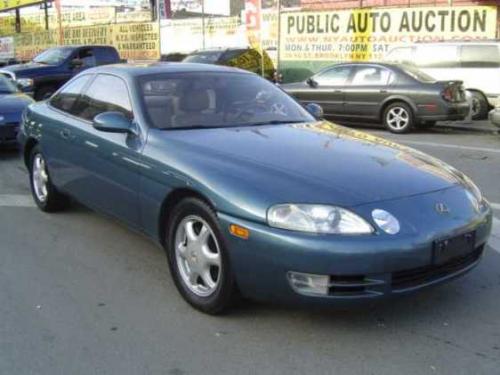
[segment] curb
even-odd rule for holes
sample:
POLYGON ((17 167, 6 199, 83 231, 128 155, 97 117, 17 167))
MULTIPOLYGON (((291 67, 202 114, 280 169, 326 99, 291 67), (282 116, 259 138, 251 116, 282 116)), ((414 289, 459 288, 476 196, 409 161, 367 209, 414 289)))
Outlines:
POLYGON ((440 123, 436 124, 436 128, 444 129, 457 130, 469 132, 473 132, 487 134, 491 134, 495 135, 500 134, 500 128, 492 126, 486 126, 470 124, 463 124, 449 123, 443 122, 445 123, 440 123))

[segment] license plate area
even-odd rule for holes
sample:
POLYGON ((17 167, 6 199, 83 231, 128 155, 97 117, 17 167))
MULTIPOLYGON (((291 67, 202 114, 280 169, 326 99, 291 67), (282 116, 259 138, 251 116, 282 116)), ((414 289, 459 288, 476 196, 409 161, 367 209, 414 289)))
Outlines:
POLYGON ((451 259, 465 255, 470 253, 474 250, 475 244, 475 232, 470 232, 454 237, 434 241, 433 246, 433 264, 441 264, 446 262, 451 259))

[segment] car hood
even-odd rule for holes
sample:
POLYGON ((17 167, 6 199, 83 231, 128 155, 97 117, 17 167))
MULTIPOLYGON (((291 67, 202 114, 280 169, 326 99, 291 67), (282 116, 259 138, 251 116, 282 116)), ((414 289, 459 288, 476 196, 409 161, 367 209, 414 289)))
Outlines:
POLYGON ((58 68, 55 66, 48 65, 31 62, 23 64, 18 64, 7 66, 1 69, 7 71, 14 73, 18 78, 29 78, 36 75, 45 74, 50 73, 58 68))
POLYGON ((19 93, 13 94, 0 94, 0 114, 9 114, 20 113, 30 104, 34 102, 32 98, 24 94, 19 93))
POLYGON ((262 210, 270 205, 282 202, 334 204, 347 207, 410 196, 441 190, 462 183, 463 175, 453 168, 438 160, 420 152, 384 139, 327 122, 318 123, 218 129, 171 131, 161 131, 161 136, 172 154, 181 161, 179 170, 186 170, 190 176, 198 176, 198 181, 208 184, 212 192, 223 194, 224 198, 232 196, 247 197, 250 201, 241 203, 261 206, 262 210))

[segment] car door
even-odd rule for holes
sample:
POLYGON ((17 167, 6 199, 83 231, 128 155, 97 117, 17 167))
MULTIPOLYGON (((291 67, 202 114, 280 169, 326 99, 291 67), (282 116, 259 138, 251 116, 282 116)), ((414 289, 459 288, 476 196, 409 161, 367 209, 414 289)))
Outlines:
POLYGON ((294 92, 294 95, 303 103, 316 103, 322 106, 326 116, 341 116, 344 112, 344 92, 345 86, 352 72, 352 67, 349 65, 340 65, 322 71, 307 81, 307 85, 305 89, 294 92))
POLYGON ((377 65, 357 65, 353 75, 345 89, 345 108, 344 117, 350 117, 376 119, 378 118, 381 105, 387 97, 391 95, 391 83, 394 78, 393 72, 389 69, 385 67, 377 65))
POLYGON ((47 116, 38 120, 39 126, 43 126, 44 134, 42 141, 42 146, 50 170, 51 178, 56 186, 64 191, 68 191, 73 180, 77 179, 78 170, 72 168, 71 160, 74 155, 70 137, 70 131, 76 120, 72 115, 72 111, 77 101, 81 94, 91 81, 94 75, 89 74, 84 74, 69 82, 52 97, 48 102, 47 116))
POLYGON ((135 227, 139 227, 139 206, 138 201, 139 179, 142 166, 141 162, 142 158, 141 152, 144 138, 140 131, 138 135, 118 133, 111 133, 99 131, 92 126, 92 121, 98 114, 110 111, 117 111, 122 113, 133 122, 133 111, 128 88, 126 82, 117 76, 106 74, 98 74, 89 85, 85 92, 80 96, 72 110, 73 116, 68 119, 67 136, 72 152, 68 157, 70 166, 70 175, 65 188, 77 199, 83 203, 120 219, 135 227))

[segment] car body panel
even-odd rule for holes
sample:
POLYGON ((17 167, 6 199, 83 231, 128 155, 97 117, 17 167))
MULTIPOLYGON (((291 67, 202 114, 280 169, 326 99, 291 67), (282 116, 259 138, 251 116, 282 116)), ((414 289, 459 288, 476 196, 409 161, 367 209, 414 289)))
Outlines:
POLYGON ((22 114, 24 111, 33 101, 29 96, 18 93, 11 94, 0 94, 0 145, 16 146, 17 142, 16 138, 22 118, 22 114))
MULTIPOLYGON (((256 298, 311 301, 318 298, 299 296, 288 283, 287 272, 293 271, 332 275, 365 275, 382 281, 373 293, 353 295, 351 299, 363 299, 400 293, 389 286, 392 272, 432 265, 433 243, 438 240, 471 232, 475 232, 474 249, 480 252, 491 230, 492 212, 488 205, 472 194, 466 178, 462 173, 440 161, 417 151, 377 137, 323 121, 305 123, 227 128, 161 130, 148 127, 138 90, 133 90, 134 76, 158 72, 214 71, 235 73, 234 69, 185 64, 169 65, 148 68, 114 67, 93 69, 88 74, 99 72, 119 75, 130 85, 138 134, 113 134, 96 131, 89 122, 75 121, 46 102, 31 105, 20 138, 24 147, 36 140, 44 153, 55 186, 89 206, 118 218, 162 244, 165 238, 165 205, 172 192, 190 192, 206 200, 216 212, 238 285, 244 295, 256 298), (375 228, 375 233, 357 236, 314 234, 273 228, 267 224, 267 210, 273 205, 282 203, 307 203, 336 205, 349 209, 362 217, 375 228), (372 218, 373 209, 385 209, 400 219, 401 232, 390 236, 377 227, 372 218), (249 240, 230 235, 229 224, 237 224, 249 229, 249 240), (436 204, 447 205, 447 212, 438 212, 436 204)), ((477 264, 478 258, 473 262, 453 272, 415 287, 444 281, 463 273, 477 264)), ((322 302, 342 301, 345 296, 328 295, 322 302)))

